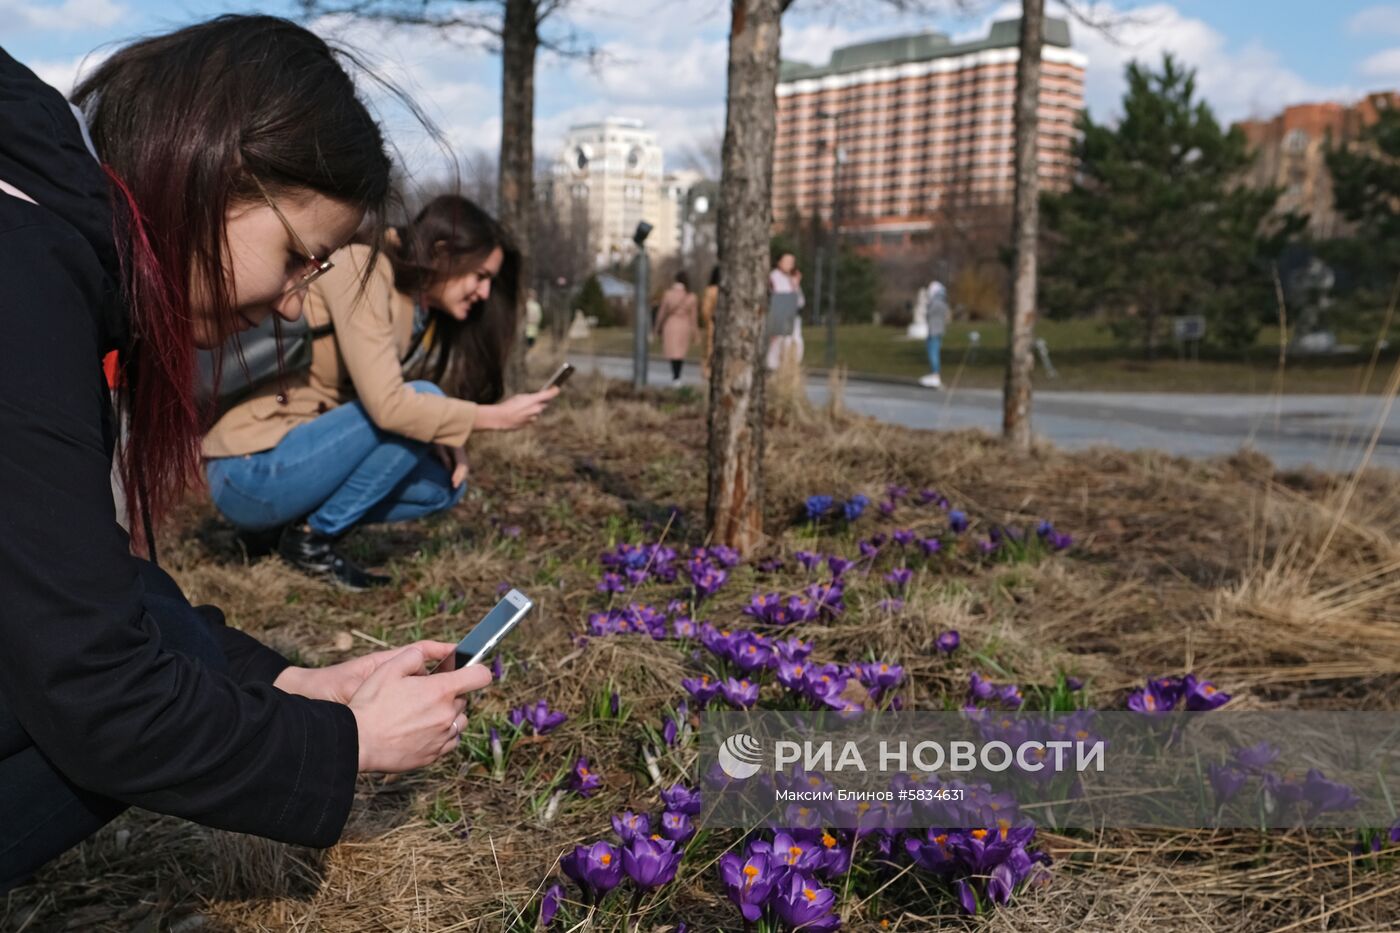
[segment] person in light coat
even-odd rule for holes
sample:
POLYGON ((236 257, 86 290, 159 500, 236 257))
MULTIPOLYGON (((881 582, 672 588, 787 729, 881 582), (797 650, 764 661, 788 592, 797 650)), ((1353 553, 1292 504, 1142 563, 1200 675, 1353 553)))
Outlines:
POLYGON ((656 316, 655 331, 661 340, 663 356, 670 361, 673 386, 679 386, 685 360, 695 335, 698 315, 698 299, 690 289, 688 274, 683 270, 676 274, 674 281, 663 296, 656 316))

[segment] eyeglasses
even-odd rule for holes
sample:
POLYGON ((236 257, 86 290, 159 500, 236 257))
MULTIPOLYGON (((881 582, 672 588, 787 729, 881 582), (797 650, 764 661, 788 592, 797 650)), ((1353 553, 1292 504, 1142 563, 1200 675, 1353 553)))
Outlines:
POLYGON ((306 265, 300 278, 293 284, 284 290, 282 297, 304 291, 314 282, 335 266, 330 259, 318 259, 308 248, 257 178, 253 176, 253 181, 269 206, 279 219, 293 241, 306 259, 306 265))

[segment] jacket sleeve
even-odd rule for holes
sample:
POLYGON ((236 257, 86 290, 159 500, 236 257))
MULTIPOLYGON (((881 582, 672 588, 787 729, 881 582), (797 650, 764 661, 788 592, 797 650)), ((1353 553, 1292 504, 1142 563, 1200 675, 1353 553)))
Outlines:
POLYGON ((371 421, 384 431, 421 441, 456 446, 464 444, 474 425, 477 405, 469 401, 416 391, 404 381, 391 313, 393 300, 391 276, 377 268, 362 288, 363 263, 369 251, 352 247, 342 253, 348 260, 337 264, 322 280, 321 294, 334 327, 336 343, 357 395, 371 421))
POLYGON ((264 654, 244 669, 254 677, 242 684, 182 654, 165 649, 126 535, 115 520, 103 426, 104 394, 93 309, 102 301, 100 268, 82 239, 55 224, 15 225, 13 211, 0 207, 0 400, 0 645, 0 694, 30 739, 58 770, 82 788, 126 803, 222 828, 298 844, 326 847, 338 838, 351 806, 359 758, 355 717, 346 706, 286 694, 255 676, 271 669, 264 654))
POLYGON ((176 582, 159 566, 143 560, 138 565, 147 601, 147 608, 160 622, 160 616, 155 609, 159 600, 165 600, 165 605, 173 605, 181 621, 196 618, 220 649, 226 663, 229 676, 239 683, 272 683, 291 663, 282 655, 251 636, 228 625, 221 609, 210 605, 191 606, 176 582))

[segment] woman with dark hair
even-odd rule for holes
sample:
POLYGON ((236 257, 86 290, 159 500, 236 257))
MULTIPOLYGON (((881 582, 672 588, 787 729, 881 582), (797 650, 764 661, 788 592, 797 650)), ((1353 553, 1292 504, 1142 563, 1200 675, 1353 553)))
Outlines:
POLYGON ((683 270, 676 273, 673 283, 664 294, 657 312, 654 328, 662 343, 662 355, 671 362, 672 386, 679 386, 685 359, 694 337, 697 321, 697 297, 690 291, 688 274, 683 270))
POLYGON ((194 354, 275 315, 295 321, 308 285, 333 267, 330 257, 368 217, 380 217, 389 189, 390 166, 381 135, 336 53, 315 35, 283 19, 225 16, 114 52, 74 93, 81 113, 0 48, 0 416, 0 752, 0 893, 132 806, 300 845, 328 846, 338 839, 352 803, 357 771, 397 772, 425 766, 457 746, 467 693, 490 682, 480 666, 422 678, 427 663, 453 657, 453 645, 426 642, 320 669, 296 667, 251 637, 225 625, 219 609, 191 606, 174 580, 152 562, 136 558, 115 513, 110 480, 118 432, 101 359, 118 351, 128 429, 119 454, 133 524, 154 556, 153 534, 170 504, 197 478, 201 426, 194 354))
POLYGON ((278 553, 293 566, 352 591, 389 583, 389 578, 363 571, 337 552, 335 543, 358 525, 411 520, 451 508, 466 491, 466 439, 473 430, 515 430, 536 420, 557 389, 502 400, 504 367, 515 332, 520 256, 503 227, 485 211, 465 198, 447 195, 432 200, 406 228, 394 231, 380 256, 367 245, 353 245, 335 254, 336 268, 309 288, 307 321, 316 333, 310 369, 264 388, 225 414, 205 438, 206 474, 216 507, 257 546, 257 535, 276 536, 278 553), (405 381, 405 362, 419 379, 405 381))

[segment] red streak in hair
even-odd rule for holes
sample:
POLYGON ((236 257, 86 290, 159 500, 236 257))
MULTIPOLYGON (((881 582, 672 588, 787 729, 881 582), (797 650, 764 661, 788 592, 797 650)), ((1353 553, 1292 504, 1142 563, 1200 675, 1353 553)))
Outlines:
POLYGON ((122 375, 128 391, 122 405, 129 415, 129 434, 119 460, 127 497, 130 525, 134 539, 144 541, 142 518, 155 526, 198 473, 201 427, 195 395, 195 350, 187 287, 188 259, 168 238, 153 240, 143 215, 129 188, 109 166, 103 167, 126 211, 125 229, 121 229, 121 211, 115 212, 116 234, 122 256, 123 274, 131 318, 132 346, 130 354, 121 354, 122 375))

